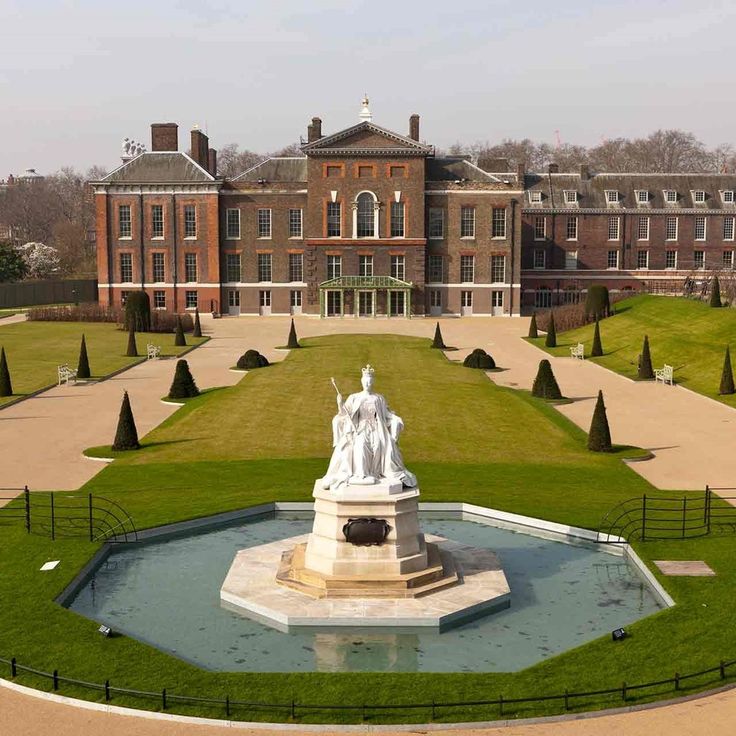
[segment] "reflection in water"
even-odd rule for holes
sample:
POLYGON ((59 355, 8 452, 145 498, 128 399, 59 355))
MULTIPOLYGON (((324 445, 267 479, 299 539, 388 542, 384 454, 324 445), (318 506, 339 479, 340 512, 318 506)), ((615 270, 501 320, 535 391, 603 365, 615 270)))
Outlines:
POLYGON ((412 672, 417 670, 417 653, 419 649, 419 636, 411 633, 398 634, 365 630, 356 630, 349 633, 341 632, 321 632, 314 634, 313 643, 315 669, 319 671, 358 671, 362 669, 360 665, 368 656, 376 671, 405 671, 412 672))

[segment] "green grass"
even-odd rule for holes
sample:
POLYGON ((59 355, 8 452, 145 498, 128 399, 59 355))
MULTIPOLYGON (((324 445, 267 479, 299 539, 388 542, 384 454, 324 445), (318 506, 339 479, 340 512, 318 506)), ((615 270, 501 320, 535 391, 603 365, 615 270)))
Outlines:
MULTIPOLYGON (((85 334, 89 359, 93 378, 100 378, 143 359, 126 357, 128 334, 110 323, 24 322, 4 325, 0 320, 0 345, 5 348, 15 396, 0 398, 0 406, 12 400, 57 383, 57 365, 67 363, 75 369, 78 362, 81 334, 85 334)), ((139 352, 145 358, 146 343, 151 342, 162 347, 162 355, 177 355, 183 350, 174 346, 174 334, 139 333, 136 337, 139 352)), ((188 346, 201 344, 206 338, 194 338, 187 336, 188 346)))
MULTIPOLYGON (((726 345, 731 345, 732 355, 736 354, 736 310, 728 308, 714 309, 702 302, 683 298, 642 295, 619 302, 616 306, 616 315, 600 322, 601 337, 604 356, 590 360, 632 379, 637 379, 637 359, 641 351, 644 335, 648 333, 653 367, 658 368, 666 363, 673 366, 675 382, 736 408, 736 395, 720 396, 718 392, 726 345)), ((591 349, 594 325, 584 327, 558 334, 558 347, 553 349, 545 348, 543 336, 529 341, 553 355, 569 357, 569 347, 582 341, 586 346, 586 359, 591 349)))
MULTIPOLYGON (((142 451, 122 454, 81 490, 115 499, 132 514, 139 528, 275 500, 309 500, 313 481, 325 471, 330 444, 329 423, 335 407, 329 376, 334 375, 344 395, 358 388, 359 367, 369 361, 376 367, 376 386, 407 423, 402 445, 407 466, 418 474, 424 501, 466 501, 582 526, 596 526, 605 512, 618 501, 645 492, 654 497, 659 493, 620 461, 630 448, 607 456, 587 452, 583 433, 551 407, 523 393, 497 387, 482 374, 449 362, 425 340, 392 336, 337 336, 304 340, 305 350, 293 351, 283 363, 247 374, 238 385, 211 391, 191 400, 145 439, 142 451)), ((202 670, 128 637, 101 638, 96 624, 55 604, 53 600, 98 547, 81 540, 50 541, 15 526, 0 526, 4 553, 0 558, 0 601, 13 601, 0 607, 0 654, 48 671, 57 667, 62 675, 124 687, 254 701, 335 704, 398 703, 521 697, 533 694, 616 687, 714 666, 721 659, 736 655, 736 627, 732 626, 732 603, 736 582, 736 545, 730 536, 636 545, 645 559, 704 559, 718 572, 715 578, 664 578, 678 605, 630 626, 630 638, 618 645, 604 637, 518 673, 219 673, 202 670), (52 574, 37 571, 49 558, 63 561, 52 574)), ((438 721, 498 718, 498 709, 457 707, 438 710, 438 721)), ((360 712, 302 711, 301 722, 360 721, 360 712)), ((288 720, 288 711, 237 709, 232 717, 257 720, 288 720)), ((431 714, 425 709, 370 716, 373 721, 428 721, 431 714)), ((531 715, 560 711, 561 703, 514 706, 506 714, 531 715)), ((573 709, 621 705, 621 696, 571 702, 573 709)), ((175 705, 177 711, 223 718, 223 708, 175 705)), ((156 702, 116 696, 113 702, 156 709, 156 702)), ((63 684, 62 692, 101 700, 103 695, 63 684)), ((49 682, 24 674, 21 681, 49 690, 49 682)), ((682 683, 684 688, 703 688, 713 679, 699 678, 682 683)), ((650 698, 653 694, 633 691, 628 703, 650 698)), ((659 697, 673 694, 663 687, 659 697)))

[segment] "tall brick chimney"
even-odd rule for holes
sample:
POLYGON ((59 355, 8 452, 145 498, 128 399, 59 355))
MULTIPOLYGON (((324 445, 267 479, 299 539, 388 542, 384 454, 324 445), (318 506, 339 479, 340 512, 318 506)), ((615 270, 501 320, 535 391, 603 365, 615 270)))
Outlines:
POLYGON ((419 130, 420 116, 417 114, 411 114, 409 121, 409 138, 419 142, 419 130))
POLYGON ((151 125, 151 151, 178 151, 178 125, 175 123, 155 123, 151 125))
POLYGON ((217 153, 216 149, 209 148, 208 155, 208 170, 212 176, 217 176, 217 153))
POLYGON ((525 182, 525 163, 518 163, 517 166, 517 179, 519 184, 523 187, 525 182))
POLYGON ((313 142, 318 140, 322 138, 322 120, 318 117, 313 117, 311 122, 308 126, 307 132, 308 134, 308 142, 313 142))
POLYGON ((583 180, 588 180, 590 177, 590 173, 589 166, 586 164, 580 164, 580 178, 583 180))
POLYGON ((209 164, 209 153, 208 138, 196 125, 191 132, 191 156, 203 169, 208 170, 209 164))

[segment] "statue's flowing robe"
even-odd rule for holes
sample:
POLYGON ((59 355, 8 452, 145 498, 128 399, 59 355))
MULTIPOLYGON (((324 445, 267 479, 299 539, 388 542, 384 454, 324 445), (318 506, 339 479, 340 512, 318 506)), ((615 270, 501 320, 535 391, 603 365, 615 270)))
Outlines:
POLYGON ((357 479, 370 475, 377 480, 401 481, 404 486, 416 487, 416 477, 406 469, 397 442, 403 423, 400 417, 391 412, 383 395, 361 392, 347 396, 342 409, 333 419, 333 452, 327 473, 323 481, 324 487, 335 487, 349 481, 351 477, 357 479), (361 420, 361 405, 367 401, 375 401, 375 421, 369 429, 366 422, 361 420))

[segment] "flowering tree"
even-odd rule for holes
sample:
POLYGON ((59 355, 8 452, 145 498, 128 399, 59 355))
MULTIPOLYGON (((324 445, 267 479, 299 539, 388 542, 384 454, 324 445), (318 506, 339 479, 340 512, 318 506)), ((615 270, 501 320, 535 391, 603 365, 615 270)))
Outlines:
POLYGON ((17 248, 26 265, 27 273, 30 278, 41 279, 47 277, 59 269, 59 257, 57 249, 39 242, 29 242, 17 248))

